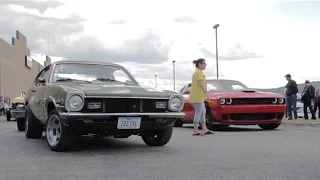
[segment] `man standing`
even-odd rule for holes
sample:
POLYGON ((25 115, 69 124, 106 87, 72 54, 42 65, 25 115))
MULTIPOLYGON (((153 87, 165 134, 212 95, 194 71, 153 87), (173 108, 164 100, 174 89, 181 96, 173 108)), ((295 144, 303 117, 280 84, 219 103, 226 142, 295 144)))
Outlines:
POLYGON ((303 103, 304 115, 304 117, 307 121, 308 117, 308 114, 307 109, 308 107, 312 115, 312 119, 316 119, 315 114, 315 112, 312 106, 312 102, 314 101, 315 97, 315 89, 310 82, 311 81, 306 80, 305 83, 305 87, 301 95, 301 100, 303 103))
POLYGON ((293 111, 294 119, 297 119, 297 109, 296 111, 297 97, 298 90, 297 83, 293 80, 291 79, 291 75, 289 74, 288 73, 285 77, 288 82, 286 85, 286 93, 285 91, 286 97, 286 104, 287 114, 288 120, 292 120, 292 113, 293 111))

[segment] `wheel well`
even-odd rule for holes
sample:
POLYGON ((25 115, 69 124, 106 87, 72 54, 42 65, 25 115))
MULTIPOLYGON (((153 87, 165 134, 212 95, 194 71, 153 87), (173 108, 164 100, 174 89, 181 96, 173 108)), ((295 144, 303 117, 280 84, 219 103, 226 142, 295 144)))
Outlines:
POLYGON ((49 102, 47 108, 47 114, 49 115, 51 111, 55 109, 55 107, 53 103, 51 102, 49 102))

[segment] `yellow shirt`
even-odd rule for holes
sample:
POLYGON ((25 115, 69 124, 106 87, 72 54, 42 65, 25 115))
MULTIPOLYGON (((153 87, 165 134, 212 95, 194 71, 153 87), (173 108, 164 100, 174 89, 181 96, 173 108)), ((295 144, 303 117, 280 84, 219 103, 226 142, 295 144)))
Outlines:
POLYGON ((200 84, 199 86, 198 80, 202 80, 204 83, 206 89, 206 80, 205 76, 201 70, 197 68, 196 69, 193 75, 192 80, 190 94, 190 101, 194 103, 203 103, 206 97, 206 93, 202 90, 200 84))

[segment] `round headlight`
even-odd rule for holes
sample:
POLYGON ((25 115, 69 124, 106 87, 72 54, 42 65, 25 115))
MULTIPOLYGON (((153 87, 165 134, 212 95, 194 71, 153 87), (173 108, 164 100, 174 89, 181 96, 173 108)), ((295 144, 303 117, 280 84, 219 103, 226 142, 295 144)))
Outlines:
POLYGON ((226 100, 224 99, 220 99, 219 102, 221 105, 224 104, 225 104, 226 100))
POLYGON ((81 110, 84 104, 83 98, 81 96, 77 95, 72 95, 68 100, 67 105, 66 103, 67 107, 67 110, 72 111, 77 111, 81 110))
POLYGON ((226 99, 226 102, 229 106, 232 102, 232 99, 230 98, 228 99, 226 99))
POLYGON ((273 104, 276 104, 277 102, 277 98, 274 98, 272 101, 273 104))
POLYGON ((278 101, 281 105, 282 104, 284 103, 284 98, 279 98, 278 101))
POLYGON ((174 96, 176 97, 172 97, 169 101, 169 109, 173 111, 177 111, 181 110, 181 107, 182 109, 184 103, 182 98, 180 97, 174 96))

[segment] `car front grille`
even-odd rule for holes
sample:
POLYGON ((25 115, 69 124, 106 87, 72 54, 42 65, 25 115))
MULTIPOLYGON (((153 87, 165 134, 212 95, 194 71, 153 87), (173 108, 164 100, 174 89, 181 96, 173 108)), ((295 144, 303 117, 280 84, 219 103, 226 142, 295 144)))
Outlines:
POLYGON ((269 120, 274 119, 281 115, 283 115, 284 114, 272 113, 240 113, 236 114, 230 114, 230 119, 233 120, 269 120))
POLYGON ((103 99, 87 98, 85 101, 85 106, 84 104, 83 112, 94 112, 115 113, 127 113, 148 112, 165 112, 167 108, 156 108, 156 102, 168 102, 168 100, 158 99, 150 99, 130 98, 107 98, 103 99), (99 102, 102 104, 101 108, 97 109, 89 109, 88 107, 88 103, 99 102))
POLYGON ((273 98, 233 98, 232 100, 232 104, 235 105, 239 105, 254 104, 272 104, 273 98))

